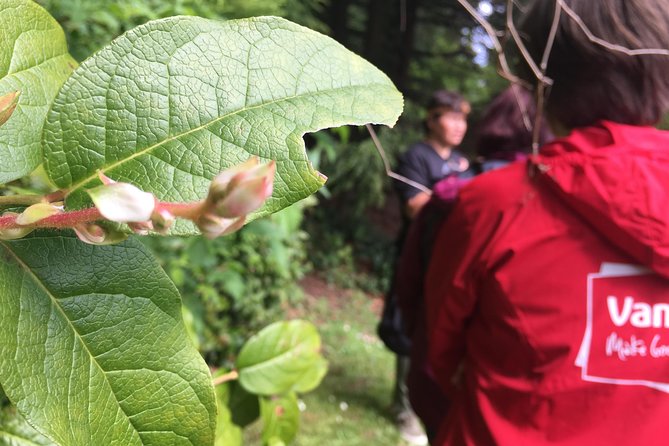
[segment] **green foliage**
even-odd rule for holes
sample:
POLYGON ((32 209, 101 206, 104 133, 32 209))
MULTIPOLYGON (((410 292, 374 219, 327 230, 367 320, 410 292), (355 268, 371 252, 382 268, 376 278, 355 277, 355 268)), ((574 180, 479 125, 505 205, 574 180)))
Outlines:
POLYGON ((17 412, 15 408, 9 407, 3 408, 0 404, 0 444, 10 446, 54 446, 54 443, 42 435, 26 422, 26 420, 17 412))
POLYGON ((0 244, 3 261, 0 265, 0 359, 0 378, 5 393, 30 422, 58 444, 72 445, 121 443, 125 445, 164 444, 181 438, 200 445, 210 444, 213 440, 215 421, 215 403, 207 366, 189 341, 181 319, 179 294, 166 275, 141 244, 132 241, 114 246, 86 246, 73 236, 39 235, 0 244))
MULTIPOLYGON (((384 74, 327 37, 278 18, 263 18, 223 22, 190 17, 176 17, 152 22, 135 28, 84 62, 64 84, 54 102, 44 130, 45 168, 56 186, 68 189, 68 206, 81 207, 89 202, 84 190, 100 184, 96 174, 101 171, 114 180, 132 183, 163 201, 194 201, 205 197, 209 183, 217 173, 253 155, 278 161, 274 195, 256 215, 268 215, 315 192, 325 181, 311 166, 306 157, 302 134, 322 128, 351 123, 376 122, 394 125, 403 100, 384 74)), ((197 233, 192 226, 184 221, 172 230, 177 234, 197 233)))
MULTIPOLYGON (((370 138, 361 139, 367 131, 360 128, 355 135, 358 140, 351 140, 347 134, 323 136, 315 135, 316 144, 310 150, 310 155, 319 163, 317 168, 329 176, 326 196, 319 196, 319 206, 309 210, 306 221, 306 229, 311 235, 308 246, 309 257, 317 270, 329 281, 349 288, 356 287, 375 293, 384 292, 387 288, 394 257, 393 229, 399 226, 399 222, 383 222, 389 229, 384 233, 370 221, 370 211, 384 207, 389 196, 393 194, 392 181, 386 174, 384 164, 370 138)), ((399 152, 404 149, 403 142, 407 137, 418 137, 414 123, 403 118, 399 123, 397 131, 376 131, 389 161, 393 162, 399 152)))
POLYGON ((50 11, 65 30, 71 52, 77 60, 83 60, 121 34, 148 21, 172 16, 185 15, 216 19, 230 19, 272 15, 281 16, 320 32, 327 33, 327 28, 315 15, 322 12, 324 0, 119 0, 112 2, 105 0, 36 0, 50 11))
POLYGON ((193 15, 211 18, 224 18, 222 9, 224 4, 229 2, 222 0, 119 0, 112 2, 105 0, 37 0, 52 14, 65 30, 72 53, 77 60, 82 60, 105 45, 111 40, 123 33, 148 21, 176 15, 193 15))
MULTIPOLYGON (((380 301, 358 291, 346 292, 338 289, 328 291, 329 298, 317 293, 301 302, 300 308, 294 310, 297 317, 307 317, 317 325, 323 341, 323 353, 329 363, 328 374, 316 390, 300 397, 301 403, 300 431, 293 444, 297 446, 375 446, 380 445, 397 446, 406 444, 400 439, 390 409, 395 371, 394 363, 395 357, 381 342, 375 334, 380 301)), ((261 433, 255 434, 253 427, 245 430, 246 445, 256 445, 261 433)))
MULTIPOLYGON (((375 122, 394 123, 401 110, 401 96, 380 71, 328 38, 277 17, 221 22, 189 17, 175 17, 144 24, 117 39, 77 67, 51 102, 36 104, 50 109, 47 117, 26 122, 26 128, 17 128, 23 109, 33 105, 30 94, 21 94, 16 111, 3 123, 0 132, 24 132, 37 142, 42 135, 44 171, 60 190, 54 194, 17 197, 13 210, 37 202, 61 219, 48 230, 40 230, 25 238, 0 242, 0 384, 10 401, 32 426, 58 445, 121 444, 125 445, 214 444, 217 423, 226 424, 234 418, 221 409, 219 418, 209 369, 193 345, 183 321, 181 299, 175 287, 147 249, 136 240, 113 246, 84 245, 63 227, 78 229, 100 210, 66 211, 89 203, 84 190, 98 184, 97 170, 153 193, 160 200, 174 200, 176 205, 201 199, 217 171, 255 155, 277 161, 279 173, 273 198, 260 214, 268 214, 288 206, 313 192, 324 181, 307 161, 302 134, 335 125, 375 122), (66 213, 59 210, 60 197, 65 197, 66 213)), ((271 326, 253 339, 240 358, 239 371, 244 387, 274 399, 291 402, 291 392, 310 390, 321 381, 327 365, 320 355, 320 339, 313 326, 300 321, 271 326), (278 388, 267 387, 274 374, 278 388), (287 370, 284 355, 293 355, 287 370)), ((0 55, 15 47, 12 59, 24 64, 24 73, 37 74, 47 84, 64 73, 61 66, 48 63, 62 59, 70 69, 73 60, 63 50, 61 29, 29 0, 0 0, 5 39, 0 40, 0 55), (44 18, 50 37, 47 41, 29 40, 41 34, 25 26, 41 27, 44 18), (33 58, 50 55, 39 67, 48 71, 32 73, 33 58)), ((286 443, 293 437, 296 420, 267 415, 267 409, 296 415, 294 408, 264 400, 268 444, 286 443)), ((216 281, 239 302, 248 298, 247 282, 240 271, 222 269, 216 281)), ((35 167, 31 157, 15 156, 4 180, 20 178, 35 167)), ((1 236, 7 240, 10 231, 26 231, 48 221, 39 219, 21 226, 14 216, 3 216, 1 236)), ((199 256, 209 246, 193 242, 190 259, 205 271, 214 256, 199 256)), ((285 214, 275 217, 285 229, 281 242, 296 230, 300 216, 285 214)), ((268 249, 265 255, 275 269, 289 257, 288 250, 268 249)), ((261 220, 244 233, 268 234, 276 228, 261 220)), ((27 76, 13 76, 19 91, 35 87, 27 76)), ((243 267, 263 267, 262 259, 255 258, 243 267)), ((176 233, 192 233, 192 227, 181 225, 176 233)), ((11 188, 0 190, 11 201, 11 188)))
POLYGON ((239 371, 240 383, 247 391, 257 394, 268 396, 290 392, 307 392, 314 389, 322 379, 327 368, 327 364, 322 358, 320 352, 320 338, 314 326, 302 321, 292 321, 276 323, 264 329, 250 339, 241 350, 236 364, 239 371))
POLYGON ((232 417, 233 410, 230 406, 228 393, 229 385, 222 384, 216 387, 216 395, 218 410, 216 434, 215 446, 242 446, 242 431, 241 427, 235 424, 232 417))
POLYGON ((243 342, 259 329, 281 317, 286 304, 299 298, 300 290, 296 283, 308 266, 305 256, 304 242, 307 235, 300 230, 303 203, 299 203, 269 217, 252 222, 240 231, 229 236, 209 241, 201 238, 154 237, 144 239, 160 259, 162 264, 181 292, 190 318, 194 336, 202 354, 212 364, 230 365, 243 342))
POLYGON ((297 397, 293 392, 279 397, 261 399, 261 416, 264 424, 263 439, 264 443, 270 446, 275 446, 284 445, 292 442, 298 432, 299 412, 297 397))
POLYGON ((327 364, 321 355, 321 339, 312 323, 299 320, 276 322, 265 328, 251 338, 243 348, 237 363, 239 382, 226 382, 217 388, 217 397, 222 410, 219 416, 218 428, 223 436, 217 439, 217 444, 228 446, 242 446, 239 427, 243 427, 260 417, 263 424, 262 443, 267 446, 290 443, 296 436, 299 423, 299 412, 296 392, 305 393, 318 386, 325 375, 327 364), (225 438, 228 443, 218 442, 220 438, 225 438), (229 427, 223 430, 222 425, 229 427))
POLYGON ((64 35, 62 30, 51 16, 39 6, 31 2, 20 2, 16 0, 0 0, 0 21, 3 25, 0 35, 0 97, 8 93, 18 91, 20 95, 18 105, 8 122, 0 127, 0 158, 2 162, 0 169, 0 184, 19 178, 29 173, 41 163, 41 129, 50 105, 58 90, 77 64, 68 53, 64 35), (15 26, 7 26, 8 22, 15 26))

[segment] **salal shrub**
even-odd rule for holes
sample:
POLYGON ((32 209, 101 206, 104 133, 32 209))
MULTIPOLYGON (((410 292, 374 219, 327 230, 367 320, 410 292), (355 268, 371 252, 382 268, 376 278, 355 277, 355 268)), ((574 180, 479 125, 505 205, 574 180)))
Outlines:
POLYGON ((230 371, 218 371, 215 378, 190 339, 182 317, 182 301, 176 287, 147 248, 135 239, 135 234, 204 235, 210 239, 236 231, 246 222, 275 212, 314 193, 326 180, 307 161, 302 135, 322 128, 371 122, 393 125, 402 107, 402 98, 385 75, 329 38, 279 18, 267 17, 223 22, 193 17, 175 17, 149 22, 132 29, 78 65, 69 54, 62 29, 46 11, 30 0, 0 0, 0 185, 0 257, 0 385, 11 405, 0 435, 14 442, 69 445, 236 445, 240 437, 232 405, 232 382, 251 395, 259 409, 245 418, 263 417, 265 444, 288 443, 297 431, 296 394, 314 389, 327 370, 316 329, 306 321, 285 321, 270 325, 248 340, 230 371), (45 192, 31 191, 31 172, 54 186, 45 192))

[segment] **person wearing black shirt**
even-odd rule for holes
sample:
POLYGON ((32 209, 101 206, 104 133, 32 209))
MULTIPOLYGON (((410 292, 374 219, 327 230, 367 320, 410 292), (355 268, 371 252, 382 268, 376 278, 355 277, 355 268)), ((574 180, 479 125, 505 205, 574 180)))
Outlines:
MULTIPOLYGON (((424 187, 420 188, 406 182, 395 181, 395 188, 400 200, 403 222, 401 229, 396 241, 398 254, 400 252, 411 221, 429 200, 433 186, 442 179, 451 176, 466 178, 474 176, 474 172, 470 168, 468 159, 455 148, 462 142, 467 130, 467 117, 470 110, 470 104, 458 93, 439 89, 432 96, 426 107, 427 115, 424 123, 425 139, 410 146, 400 158, 396 172, 415 183, 424 187)), ((416 416, 410 406, 406 386, 406 379, 409 367, 409 356, 397 353, 396 378, 393 400, 393 408, 402 437, 411 444, 427 444, 427 439, 416 416)), ((391 285, 390 295, 394 292, 391 285)))

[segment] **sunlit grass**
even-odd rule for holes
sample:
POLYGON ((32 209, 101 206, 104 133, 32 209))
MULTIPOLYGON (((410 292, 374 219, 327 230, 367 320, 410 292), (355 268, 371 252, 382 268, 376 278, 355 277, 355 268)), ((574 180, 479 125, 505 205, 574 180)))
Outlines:
MULTIPOLYGON (((370 297, 358 292, 346 292, 339 295, 326 297, 316 296, 306 299, 301 308, 295 309, 294 316, 309 320, 316 324, 323 339, 323 352, 329 363, 329 371, 321 385, 314 391, 301 397, 302 410, 300 430, 293 446, 390 446, 403 445, 389 415, 388 408, 390 404, 394 377, 394 357, 375 336, 375 329, 378 317, 374 309, 374 303, 370 297)), ((246 436, 245 446, 258 444, 258 429, 250 429, 246 436)))

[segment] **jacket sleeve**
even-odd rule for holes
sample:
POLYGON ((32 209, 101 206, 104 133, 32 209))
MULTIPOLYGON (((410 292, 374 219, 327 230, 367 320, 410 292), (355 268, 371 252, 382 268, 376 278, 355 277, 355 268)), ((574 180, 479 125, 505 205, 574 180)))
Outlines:
POLYGON ((454 378, 465 353, 467 323, 477 304, 476 285, 477 265, 481 265, 480 257, 495 227, 494 221, 486 221, 484 225, 476 225, 477 221, 490 219, 468 209, 467 200, 460 200, 451 214, 439 231, 425 281, 425 299, 429 338, 429 362, 437 380, 444 391, 450 396, 454 389, 454 378))

